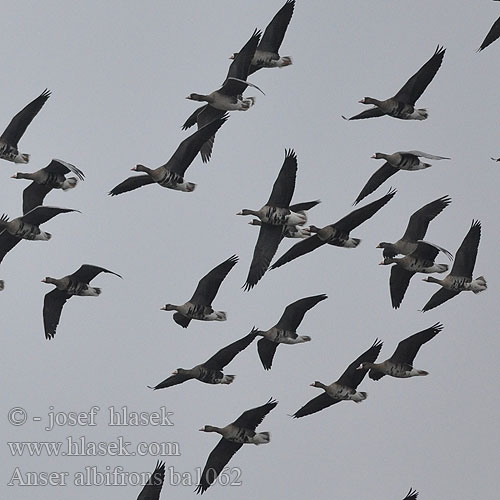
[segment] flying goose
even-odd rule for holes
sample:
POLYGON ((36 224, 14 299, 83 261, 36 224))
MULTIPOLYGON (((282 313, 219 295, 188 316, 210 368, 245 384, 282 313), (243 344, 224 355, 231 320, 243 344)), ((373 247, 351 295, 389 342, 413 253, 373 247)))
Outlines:
MULTIPOLYGON (((310 236, 311 234, 308 227, 301 227, 298 225, 283 225, 282 228, 282 238, 305 238, 310 236)), ((320 203, 320 200, 316 200, 312 201, 294 204, 289 206, 290 211, 298 214, 304 216, 307 223, 307 211, 315 206, 320 203)), ((260 219, 252 219, 249 223, 249 225, 258 226, 264 225, 260 219)))
POLYGON ((258 425, 261 424, 266 415, 279 403, 271 398, 266 404, 243 412, 235 421, 221 428, 213 426, 207 425, 198 430, 205 432, 215 432, 221 434, 222 438, 210 454, 202 473, 200 481, 195 491, 202 494, 213 484, 231 458, 244 444, 248 443, 257 445, 270 443, 270 432, 255 432, 258 425))
POLYGON ((98 266, 83 264, 78 270, 71 274, 58 279, 49 277, 44 278, 41 282, 56 285, 55 289, 45 295, 43 309, 43 317, 45 333, 45 338, 49 340, 54 338, 63 307, 67 300, 76 295, 81 296, 90 296, 94 297, 100 295, 102 289, 89 286, 90 281, 102 272, 109 273, 122 278, 119 274, 108 270, 98 266))
POLYGON ((371 158, 378 159, 384 159, 385 162, 369 179, 354 202, 354 206, 374 191, 385 181, 400 170, 413 171, 427 168, 433 166, 428 163, 421 162, 419 158, 422 157, 435 160, 448 159, 451 158, 433 155, 419 151, 399 151, 392 154, 387 154, 378 152, 373 154, 371 158))
POLYGON ((131 170, 147 173, 145 175, 133 176, 128 178, 112 189, 108 194, 113 196, 133 190, 145 185, 156 183, 165 188, 187 192, 191 192, 195 189, 196 184, 184 181, 184 176, 185 172, 201 149, 203 145, 223 124, 228 119, 228 115, 224 114, 201 128, 187 138, 182 141, 170 159, 163 165, 155 169, 151 169, 143 165, 138 165, 131 170))
POLYGON ((252 260, 244 288, 247 291, 253 288, 267 271, 280 243, 285 235, 287 226, 291 228, 288 232, 299 232, 298 227, 304 225, 307 220, 306 211, 318 204, 319 200, 289 206, 293 195, 297 170, 297 156, 293 150, 285 150, 285 159, 273 186, 269 199, 263 207, 258 210, 243 209, 236 215, 253 215, 259 218, 260 227, 259 234, 254 250, 252 260))
POLYGON ((38 206, 22 216, 11 220, 4 214, 0 218, 0 263, 7 253, 19 243, 22 239, 47 241, 51 238, 51 234, 47 232, 42 231, 39 226, 61 213, 78 212, 78 210, 48 206, 38 206))
POLYGON ((138 500, 159 500, 162 487, 164 482, 165 474, 165 462, 158 461, 155 468, 148 481, 141 491, 137 499, 138 500))
POLYGON ((367 392, 358 392, 356 389, 361 382, 369 369, 358 369, 361 363, 375 361, 382 347, 382 342, 377 339, 370 348, 353 361, 338 380, 329 385, 326 385, 316 380, 311 386, 320 388, 325 391, 320 395, 312 399, 291 416, 294 418, 298 418, 315 413, 343 400, 351 400, 357 403, 361 402, 367 398, 367 392))
POLYGON ((19 172, 12 176, 12 178, 19 179, 25 179, 34 181, 23 191, 23 213, 27 213, 34 208, 43 204, 44 197, 53 189, 61 189, 65 191, 76 187, 78 180, 84 180, 84 175, 82 171, 73 165, 62 160, 53 159, 48 166, 33 173, 25 173, 19 172), (67 173, 73 173, 78 177, 72 177, 66 178, 67 173))
MULTIPOLYGON (((266 28, 258 45, 250 66, 249 75, 262 68, 267 68, 284 67, 292 64, 292 60, 290 56, 279 56, 279 50, 294 11, 295 0, 288 0, 276 14, 266 28)), ((230 57, 233 60, 237 53, 230 57)))
POLYGON ((422 309, 423 313, 440 305, 463 291, 471 291, 476 294, 486 290, 487 286, 486 279, 482 276, 472 280, 472 274, 475 264, 481 233, 481 222, 473 220, 471 227, 465 237, 456 253, 454 263, 450 273, 442 280, 430 276, 424 279, 423 281, 439 284, 442 288, 431 297, 422 309))
POLYGON ((373 380, 378 380, 386 375, 398 378, 407 378, 415 376, 427 376, 428 372, 413 367, 413 361, 421 346, 436 336, 443 328, 442 323, 435 323, 434 325, 422 331, 416 333, 399 342, 398 346, 390 358, 380 363, 366 362, 361 363, 358 368, 364 370, 369 369, 369 377, 373 380))
MULTIPOLYGON (((418 243, 424 238, 430 222, 446 208, 451 203, 451 199, 446 195, 425 205, 416 211, 411 215, 406 229, 404 234, 396 243, 382 242, 377 245, 377 248, 383 248, 383 257, 393 257, 399 254, 408 255, 414 252, 417 248, 418 243)), ((452 259, 452 254, 443 248, 433 245, 452 259)))
POLYGON ((258 210, 247 209, 243 209, 235 215, 245 216, 251 215, 259 218, 261 222, 268 224, 277 226, 290 225, 304 225, 307 220, 307 216, 303 213, 299 213, 293 212, 290 208, 290 203, 294 192, 298 165, 297 164, 297 156, 294 150, 285 150, 285 159, 273 186, 272 192, 266 204, 258 210))
POLYGON ((477 51, 479 52, 483 50, 500 37, 500 16, 494 23, 487 34, 481 45, 477 51))
POLYGON ((256 334, 253 330, 251 333, 221 349, 208 360, 190 369, 179 368, 174 371, 171 376, 155 386, 150 388, 156 390, 169 387, 180 384, 191 379, 197 379, 202 382, 209 384, 231 384, 236 375, 225 375, 222 370, 228 364, 233 360, 235 356, 246 348, 256 338, 256 334))
MULTIPOLYGON (((196 124, 199 129, 214 120, 223 116, 226 111, 231 111, 235 110, 244 111, 248 110, 255 102, 255 98, 251 97, 243 98, 242 95, 248 86, 254 87, 262 92, 257 86, 247 81, 250 65, 261 35, 261 31, 255 30, 253 34, 238 54, 234 59, 229 68, 227 76, 221 88, 207 95, 192 93, 185 98, 196 101, 204 101, 208 103, 203 106, 196 109, 190 116, 183 125, 181 129, 185 130, 196 124)), ((209 162, 213 146, 215 136, 215 132, 201 147, 200 151, 203 162, 209 162)))
POLYGON ((494 161, 499 162, 500 162, 500 157, 496 159, 492 157, 491 159, 494 161))
POLYGON ((253 330, 254 334, 262 337, 257 344, 258 353, 263 366, 265 370, 271 370, 273 358, 279 344, 295 344, 307 342, 311 340, 311 336, 299 336, 296 331, 304 317, 305 313, 321 301, 327 298, 326 294, 321 294, 300 299, 288 305, 277 323, 267 331, 253 330))
POLYGON ((391 189, 386 195, 360 208, 353 211, 338 221, 322 228, 314 226, 310 226, 310 231, 317 234, 300 241, 293 246, 271 266, 271 270, 277 268, 295 259, 316 249, 325 244, 347 248, 356 248, 362 240, 350 237, 350 232, 364 222, 370 218, 390 200, 395 195, 396 191, 391 189))
POLYGON ((414 105, 435 76, 442 63, 446 48, 438 46, 434 54, 405 84, 393 97, 381 101, 370 97, 365 97, 358 102, 364 104, 371 104, 376 106, 349 118, 342 117, 347 120, 353 120, 376 117, 387 115, 397 118, 407 120, 423 120, 427 118, 428 114, 426 109, 416 109, 414 105))
POLYGON ((46 88, 41 94, 27 105, 19 112, 14 116, 0 137, 0 158, 16 163, 28 163, 31 155, 24 153, 19 153, 18 146, 18 142, 35 116, 36 116, 52 93, 46 88))
POLYGON ((160 310, 171 311, 176 311, 173 316, 174 321, 184 328, 187 328, 192 319, 207 321, 225 321, 227 317, 226 311, 214 311, 212 304, 222 282, 229 272, 238 261, 238 257, 234 255, 215 267, 200 280, 196 289, 190 300, 182 305, 167 304, 160 310))
POLYGON ((448 264, 436 264, 434 261, 440 250, 440 248, 426 242, 420 241, 417 245, 415 250, 410 254, 400 258, 396 257, 386 257, 379 265, 386 265, 395 264, 391 269, 390 281, 389 282, 392 307, 396 309, 399 308, 409 284, 410 280, 415 273, 445 273, 448 269, 448 264))
MULTIPOLYGON (((283 238, 307 238, 311 236, 309 228, 296 225, 289 225, 277 226, 262 222, 260 219, 254 219, 248 223, 254 225, 258 225, 261 227, 257 241, 255 246, 252 260, 246 282, 243 288, 247 291, 254 287, 266 272, 269 267, 271 261, 274 256, 279 245, 283 238)), ((290 205, 289 208, 292 213, 296 213, 303 216, 307 222, 307 210, 320 203, 319 199, 311 202, 306 202, 290 205)))

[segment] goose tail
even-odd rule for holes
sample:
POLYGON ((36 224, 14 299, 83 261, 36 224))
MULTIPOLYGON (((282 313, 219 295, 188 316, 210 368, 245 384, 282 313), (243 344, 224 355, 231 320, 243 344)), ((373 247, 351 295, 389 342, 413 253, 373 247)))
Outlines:
POLYGON ((264 431, 266 432, 261 432, 256 434, 254 437, 254 444, 258 445, 262 444, 266 444, 270 442, 270 436, 271 438, 270 432, 264 431))
POLYGON ((365 392, 358 392, 360 391, 356 392, 352 399, 354 402, 359 403, 363 401, 367 398, 367 393, 365 392))
POLYGON ((227 313, 223 311, 216 311, 216 316, 215 320, 218 321, 226 321, 227 319, 227 313))
POLYGON ((234 381, 235 377, 235 375, 224 375, 221 381, 221 384, 230 384, 234 381))
POLYGON ((481 292, 487 289, 487 284, 486 280, 483 276, 479 276, 471 283, 471 287, 472 291, 476 294, 481 292))
POLYGON ((361 243, 361 239, 355 238, 349 238, 345 243, 344 247, 347 248, 355 248, 361 243))
POLYGON ((18 154, 14 160, 14 163, 19 163, 24 164, 29 163, 30 158, 30 154, 22 153, 23 154, 18 154))
POLYGON ((65 191, 76 187, 78 180, 76 177, 70 177, 64 181, 61 187, 63 191, 65 191))

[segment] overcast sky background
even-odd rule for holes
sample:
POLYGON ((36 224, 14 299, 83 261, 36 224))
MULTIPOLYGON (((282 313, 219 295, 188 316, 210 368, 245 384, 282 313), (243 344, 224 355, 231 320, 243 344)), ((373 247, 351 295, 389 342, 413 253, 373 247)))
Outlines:
MULTIPOLYGON (((164 485, 161 498, 194 499, 195 468, 203 467, 219 436, 197 432, 205 424, 225 426, 246 410, 275 397, 280 402, 257 429, 272 432, 270 445, 243 447, 228 465, 241 468, 241 487, 213 485, 204 497, 220 499, 402 499, 412 485, 423 499, 498 499, 500 395, 498 389, 499 224, 498 193, 500 166, 489 159, 500 156, 499 127, 500 41, 478 54, 474 52, 500 13, 498 2, 419 1, 336 2, 299 0, 280 51, 294 60, 289 68, 258 71, 249 79, 263 89, 251 111, 233 113, 217 135, 211 163, 204 165, 198 156, 185 175, 198 186, 192 194, 151 186, 112 198, 106 192, 131 174, 130 169, 139 162, 154 168, 166 162, 187 134, 180 127, 198 104, 183 99, 191 92, 208 93, 218 88, 226 76, 230 54, 240 49, 256 28, 264 29, 284 1, 159 1, 11 2, 2 12, 0 128, 46 87, 53 93, 20 142, 20 151, 32 154, 28 166, 0 161, 0 212, 19 217, 25 181, 9 179, 17 171, 34 171, 58 157, 79 167, 87 176, 73 191, 49 193, 45 204, 78 209, 83 213, 62 214, 42 227, 54 235, 50 242, 22 242, 2 261, 0 276, 7 286, 0 296, 2 347, 2 497, 11 499, 136 499, 141 487, 73 487, 73 475, 88 466, 138 472, 153 471, 157 459, 193 478, 193 486, 164 485), (399 192, 381 211, 351 234, 363 240, 357 249, 324 247, 267 274, 250 293, 243 290, 258 231, 235 213, 242 208, 259 208, 267 200, 287 148, 295 149, 299 164, 294 202, 322 199, 310 213, 310 223, 323 227, 352 211, 352 201, 381 162, 369 159, 373 153, 416 149, 452 158, 421 172, 399 172, 360 204, 369 203, 395 186, 399 192), (391 309, 388 284, 390 268, 380 266, 379 241, 395 241, 403 234, 410 213, 445 194, 453 201, 430 225, 426 238, 455 253, 474 219, 480 219, 483 229, 474 276, 485 275, 490 289, 479 295, 465 293, 426 314, 418 312, 438 287, 414 277, 399 310, 391 309), (253 344, 224 370, 238 376, 231 386, 212 386, 195 381, 153 392, 145 386, 158 384, 177 367, 192 368, 256 326, 264 330, 274 325, 289 302, 322 292, 330 297, 308 312, 297 333, 312 336, 312 343, 278 348, 271 372, 264 372, 253 344), (366 377, 359 388, 370 395, 361 405, 346 401, 298 421, 288 417, 320 391, 308 385, 317 379, 329 385, 378 337, 385 342, 379 359, 389 358, 400 340, 439 321, 445 329, 421 350, 414 365, 431 375, 407 380, 388 378, 375 382, 366 377), (4 441, 65 441, 69 435, 91 441, 179 442, 181 457, 12 457, 4 441), (367 108, 356 102, 364 96, 389 98, 430 58, 438 44, 448 48, 441 69, 416 105, 429 109, 429 120, 407 122, 386 117, 353 122, 341 120, 367 108), (45 341, 41 313, 44 294, 53 289, 39 280, 71 274, 84 262, 122 273, 124 280, 103 273, 91 283, 104 289, 99 298, 74 298, 65 305, 55 340, 45 341), (185 331, 160 306, 187 301, 202 275, 234 253, 241 258, 221 286, 213 306, 228 313, 226 323, 193 321, 185 331), (173 411, 173 427, 108 427, 108 407, 125 405, 132 411, 173 411), (94 404, 101 408, 95 428, 66 427, 44 432, 50 405, 57 411, 88 411, 94 404), (22 471, 68 471, 68 487, 6 487, 16 466, 22 471), (20 406, 28 410, 28 423, 17 428, 6 422, 9 409, 20 406)), ((277 258, 292 244, 289 239, 281 243, 277 258)))

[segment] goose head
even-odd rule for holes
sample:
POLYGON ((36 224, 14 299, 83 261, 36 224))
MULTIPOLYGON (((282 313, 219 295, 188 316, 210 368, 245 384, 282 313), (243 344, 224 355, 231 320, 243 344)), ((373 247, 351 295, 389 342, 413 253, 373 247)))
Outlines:
POLYGON ((191 93, 185 98, 189 100, 200 101, 207 101, 207 97, 208 96, 195 93, 191 93))
POLYGON ((380 101, 374 98, 370 97, 365 97, 358 101, 358 102, 362 104, 369 104, 376 105, 381 102, 380 101))
POLYGON ((172 375, 181 375, 186 374, 188 370, 182 368, 178 368, 172 372, 172 375))
POLYGON ((141 164, 138 164, 130 170, 138 172, 144 172, 148 173, 152 170, 151 169, 141 164))
POLYGON ((172 304, 166 304, 159 310, 172 311, 177 310, 179 306, 172 304))
POLYGON ((41 280, 41 282, 49 284, 52 284, 57 285, 57 284, 59 280, 56 279, 51 277, 45 277, 45 278, 41 280))
POLYGON ((432 276, 428 276, 428 277, 422 279, 422 281, 433 283, 441 284, 442 280, 436 278, 432 276))
POLYGON ((311 384, 310 385, 310 386, 319 388, 326 389, 326 385, 319 381, 316 381, 311 384))
POLYGON ((358 370, 368 370, 372 368, 373 368, 374 364, 370 362, 363 362, 355 369, 358 370))
POLYGON ((398 261, 394 258, 390 257, 384 257, 384 260, 378 264, 381 265, 389 265, 394 263, 398 261))
POLYGON ((371 156, 372 159, 385 159, 387 155, 383 153, 377 152, 372 155, 371 156))
POLYGON ((17 172, 17 173, 11 176, 11 178, 18 179, 31 179, 32 175, 33 174, 27 173, 17 172))
POLYGON ((214 432, 221 433, 221 429, 217 427, 209 425, 205 425, 205 426, 199 429, 199 431, 206 432, 214 432))
POLYGON ((240 215, 244 216, 251 215, 256 215, 256 211, 249 209, 242 209, 235 215, 240 215))

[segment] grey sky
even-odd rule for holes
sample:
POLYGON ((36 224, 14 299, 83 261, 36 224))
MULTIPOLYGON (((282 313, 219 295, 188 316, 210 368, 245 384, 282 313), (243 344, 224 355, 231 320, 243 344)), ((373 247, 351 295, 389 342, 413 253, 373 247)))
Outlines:
MULTIPOLYGON (((8 499, 136 499, 141 487, 73 487, 74 474, 91 465, 103 472, 119 467, 128 472, 151 472, 159 456, 12 457, 4 441, 58 441, 85 436, 88 441, 172 442, 179 442, 180 456, 163 457, 168 468, 193 475, 193 486, 164 485, 161 498, 194 499, 195 467, 202 467, 219 437, 197 431, 205 424, 222 426, 273 396, 280 402, 258 429, 272 432, 270 445, 244 447, 228 464, 241 469, 242 486, 212 486, 204 496, 221 500, 266 498, 295 499, 402 498, 412 485, 423 499, 498 499, 499 434, 498 337, 498 189, 500 166, 489 159, 500 156, 498 134, 500 41, 478 55, 475 51, 500 12, 498 2, 419 1, 336 2, 299 0, 280 52, 293 58, 292 67, 259 71, 250 77, 267 95, 248 90, 258 101, 248 112, 235 112, 217 134, 212 160, 205 166, 197 157, 185 177, 198 185, 192 194, 150 186, 112 198, 105 193, 128 176, 135 163, 156 167, 164 163, 187 134, 179 128, 198 104, 183 99, 191 92, 207 93, 219 87, 228 71, 229 56, 246 42, 255 28, 263 29, 285 1, 188 0, 155 2, 11 2, 2 12, 0 129, 47 86, 53 94, 20 141, 20 151, 32 154, 28 166, 0 161, 0 214, 21 215, 21 193, 28 183, 10 178, 15 172, 43 168, 55 157, 77 165, 87 176, 72 192, 50 192, 45 204, 79 209, 82 213, 60 215, 43 227, 54 235, 50 242, 22 242, 1 262, 0 275, 7 287, 0 294, 3 396, 0 411, 3 434, 1 491, 8 499), (381 162, 370 159, 372 153, 415 149, 453 158, 421 172, 400 172, 360 203, 369 203, 395 186, 399 192, 377 215, 351 233, 363 241, 357 249, 322 248, 265 275, 251 292, 242 292, 258 231, 235 213, 242 208, 259 208, 267 199, 287 148, 296 150, 299 164, 294 201, 323 200, 310 213, 310 223, 323 227, 352 211, 352 201, 381 162), (425 315, 418 311, 438 288, 414 277, 399 311, 391 310, 388 285, 389 268, 376 265, 382 260, 376 244, 400 238, 412 211, 447 193, 453 201, 430 225, 426 238, 455 253, 474 218, 482 221, 483 230, 474 276, 485 275, 490 289, 478 296, 466 292, 425 315), (440 321, 445 329, 419 352, 414 366, 431 372, 428 377, 374 382, 366 377, 359 389, 369 392, 363 404, 345 402, 297 421, 287 417, 320 392, 308 385, 316 379, 329 384, 378 337, 384 341, 380 359, 389 357, 399 340, 440 321), (191 368, 255 327, 267 329, 277 321, 286 305, 300 298, 324 292, 330 297, 307 313, 298 333, 312 336, 312 343, 278 348, 271 372, 264 372, 253 344, 224 370, 238 377, 231 386, 211 386, 194 381, 154 392, 145 387, 162 381, 175 367, 191 368), (367 109, 357 102, 364 96, 388 98, 433 54, 437 44, 447 47, 443 65, 417 104, 430 112, 426 122, 406 122, 385 117, 355 122, 340 119, 367 109), (45 341, 41 315, 43 295, 53 288, 39 282, 46 276, 62 277, 84 263, 99 265, 123 275, 123 280, 103 273, 92 282, 104 290, 100 298, 75 297, 66 304, 55 340, 45 341), (184 331, 161 308, 166 302, 181 303, 190 297, 200 277, 234 253, 241 257, 215 298, 214 308, 228 312, 227 322, 194 322, 184 331), (132 411, 173 411, 172 426, 108 427, 108 408, 126 405, 132 411), (22 471, 68 471, 68 487, 6 487, 16 466, 22 471), (62 427, 45 432, 49 410, 81 412, 100 406, 96 427, 62 427), (8 425, 7 412, 15 406, 27 409, 29 421, 23 426, 8 425)), ((278 251, 279 257, 291 244, 285 240, 278 251)))

